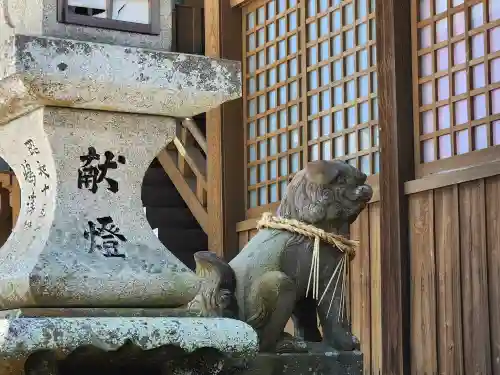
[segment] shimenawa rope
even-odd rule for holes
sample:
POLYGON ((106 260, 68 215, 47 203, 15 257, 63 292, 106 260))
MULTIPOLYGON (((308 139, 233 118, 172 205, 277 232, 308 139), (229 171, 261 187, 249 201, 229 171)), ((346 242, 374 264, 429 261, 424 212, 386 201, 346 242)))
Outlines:
POLYGON ((257 224, 257 229, 266 228, 282 230, 299 234, 314 239, 311 266, 306 294, 307 296, 312 286, 312 297, 318 300, 319 294, 319 269, 320 241, 325 242, 335 247, 344 254, 341 260, 337 265, 318 303, 321 303, 336 276, 334 289, 327 313, 329 315, 338 284, 341 278, 341 303, 338 316, 338 319, 343 318, 344 306, 346 301, 345 297, 347 277, 348 262, 355 256, 355 248, 359 245, 359 241, 350 240, 340 235, 329 233, 312 225, 293 219, 287 219, 280 217, 273 216, 270 212, 265 212, 257 224))

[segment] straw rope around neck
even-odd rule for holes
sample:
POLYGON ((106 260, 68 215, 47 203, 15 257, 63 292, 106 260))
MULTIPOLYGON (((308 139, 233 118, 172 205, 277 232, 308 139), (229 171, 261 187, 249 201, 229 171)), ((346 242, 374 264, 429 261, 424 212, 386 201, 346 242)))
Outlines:
POLYGON ((327 315, 329 315, 337 287, 341 280, 341 297, 338 319, 343 319, 344 308, 346 301, 346 290, 348 263, 355 256, 355 249, 359 246, 359 241, 350 240, 340 235, 329 233, 312 225, 293 219, 288 219, 274 216, 269 212, 265 212, 257 224, 257 229, 266 228, 281 230, 299 234, 314 240, 313 246, 312 259, 307 288, 306 297, 309 293, 309 291, 312 287, 312 296, 321 303, 335 278, 335 284, 328 310, 327 315), (341 260, 337 265, 321 297, 319 297, 319 268, 320 242, 322 241, 329 244, 336 248, 344 254, 341 260))

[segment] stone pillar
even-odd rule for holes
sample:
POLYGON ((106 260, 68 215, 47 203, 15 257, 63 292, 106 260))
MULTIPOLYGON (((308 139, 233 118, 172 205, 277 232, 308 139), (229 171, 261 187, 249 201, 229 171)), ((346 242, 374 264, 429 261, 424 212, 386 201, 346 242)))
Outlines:
POLYGON ((0 251, 0 303, 3 308, 19 307, 19 304, 55 306, 70 305, 104 306, 129 305, 137 306, 144 305, 178 306, 188 302, 197 292, 197 280, 194 274, 164 247, 154 234, 145 218, 140 198, 141 182, 145 171, 153 158, 175 136, 175 122, 173 118, 51 107, 39 109, 0 127, 0 155, 9 162, 20 181, 22 205, 20 215, 12 236, 0 251))

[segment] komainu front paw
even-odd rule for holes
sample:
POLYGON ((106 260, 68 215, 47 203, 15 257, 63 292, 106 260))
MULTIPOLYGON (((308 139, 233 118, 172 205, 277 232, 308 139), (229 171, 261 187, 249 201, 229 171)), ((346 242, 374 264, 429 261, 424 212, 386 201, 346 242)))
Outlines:
POLYGON ((331 336, 330 340, 327 340, 327 344, 331 346, 335 349, 341 351, 349 351, 360 350, 360 340, 347 330, 342 328, 338 328, 340 329, 335 330, 331 336))
POLYGON ((284 332, 282 336, 278 342, 276 346, 275 353, 296 353, 307 352, 308 350, 307 344, 302 340, 289 334, 284 332))

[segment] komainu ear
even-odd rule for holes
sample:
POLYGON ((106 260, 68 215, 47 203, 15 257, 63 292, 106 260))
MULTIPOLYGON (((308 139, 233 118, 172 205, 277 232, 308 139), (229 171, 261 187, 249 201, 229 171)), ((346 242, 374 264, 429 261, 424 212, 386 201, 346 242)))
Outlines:
POLYGON ((305 168, 306 176, 307 180, 313 183, 320 185, 325 185, 330 183, 336 179, 340 172, 338 167, 335 162, 333 162, 322 160, 314 161, 308 163, 305 168))

